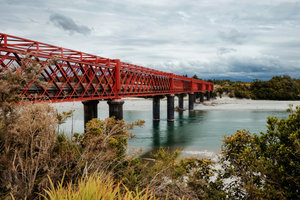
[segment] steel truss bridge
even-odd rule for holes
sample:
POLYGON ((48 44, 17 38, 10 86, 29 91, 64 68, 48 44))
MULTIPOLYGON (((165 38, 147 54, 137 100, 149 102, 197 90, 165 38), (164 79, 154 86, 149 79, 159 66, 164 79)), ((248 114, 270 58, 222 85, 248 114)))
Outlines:
POLYGON ((160 71, 128 63, 122 62, 118 59, 110 59, 81 52, 14 36, 6 34, 0 33, 0 70, 10 70, 13 68, 18 69, 13 73, 22 73, 22 67, 31 64, 33 60, 37 61, 41 69, 26 85, 22 91, 22 95, 25 100, 34 101, 47 101, 56 102, 79 101, 97 100, 106 99, 119 99, 125 97, 154 96, 163 95, 202 92, 212 92, 214 87, 213 83, 207 82, 160 71), (41 82, 44 84, 37 84, 41 82))

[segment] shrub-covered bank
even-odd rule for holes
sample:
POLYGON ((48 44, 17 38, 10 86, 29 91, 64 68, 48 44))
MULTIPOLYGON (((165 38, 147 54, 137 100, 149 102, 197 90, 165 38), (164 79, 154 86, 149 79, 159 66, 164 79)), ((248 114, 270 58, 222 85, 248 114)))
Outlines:
POLYGON ((232 82, 228 80, 216 80, 212 81, 218 86, 215 91, 216 95, 221 96, 225 94, 231 97, 241 98, 245 98, 270 100, 300 100, 300 79, 293 79, 288 76, 278 76, 266 81, 262 81, 257 79, 252 82, 232 82))

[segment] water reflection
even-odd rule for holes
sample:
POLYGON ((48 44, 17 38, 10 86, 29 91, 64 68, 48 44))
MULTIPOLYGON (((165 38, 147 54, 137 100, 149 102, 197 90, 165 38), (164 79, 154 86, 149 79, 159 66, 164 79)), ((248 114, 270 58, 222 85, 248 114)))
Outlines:
POLYGON ((148 157, 151 151, 153 153, 157 151, 159 147, 168 147, 169 152, 173 152, 178 149, 182 149, 187 146, 188 146, 196 139, 194 138, 199 136, 199 129, 195 129, 194 123, 201 123, 201 119, 203 119, 206 112, 198 111, 190 111, 186 112, 180 111, 175 116, 175 122, 168 122, 164 120, 158 121, 152 121, 152 148, 148 151, 143 154, 142 157, 148 157))
POLYGON ((180 127, 184 125, 184 118, 183 115, 184 117, 184 112, 183 111, 179 111, 178 114, 178 122, 180 127))
POLYGON ((153 145, 151 146, 155 147, 159 147, 160 145, 160 121, 153 121, 152 131, 153 137, 153 145))
POLYGON ((167 134, 167 139, 164 145, 162 146, 172 146, 178 141, 175 141, 175 137, 177 133, 176 132, 174 128, 175 125, 173 124, 176 122, 168 122, 167 125, 166 136, 167 134))

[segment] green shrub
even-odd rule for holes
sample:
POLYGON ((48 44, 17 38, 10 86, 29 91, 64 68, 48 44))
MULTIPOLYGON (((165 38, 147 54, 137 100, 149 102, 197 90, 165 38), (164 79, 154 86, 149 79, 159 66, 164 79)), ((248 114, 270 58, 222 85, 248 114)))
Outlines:
POLYGON ((289 118, 279 120, 275 117, 269 117, 267 123, 268 132, 257 135, 244 130, 235 132, 235 135, 225 137, 222 151, 223 155, 222 163, 226 172, 226 176, 236 180, 231 186, 230 191, 233 197, 242 197, 248 199, 299 199, 300 197, 300 149, 300 106, 297 106, 295 111, 291 111, 289 118))

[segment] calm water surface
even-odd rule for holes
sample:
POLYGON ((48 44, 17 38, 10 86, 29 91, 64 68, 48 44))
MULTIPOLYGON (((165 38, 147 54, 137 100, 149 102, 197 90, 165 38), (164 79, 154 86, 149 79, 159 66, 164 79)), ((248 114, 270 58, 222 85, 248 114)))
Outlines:
MULTIPOLYGON (((289 115, 284 111, 267 111, 239 110, 221 110, 199 111, 201 110, 178 112, 175 113, 175 121, 170 123, 166 119, 166 110, 161 108, 161 120, 158 122, 152 122, 152 113, 151 109, 141 111, 137 110, 124 110, 124 118, 127 123, 139 120, 145 120, 146 122, 142 128, 137 127, 131 132, 136 135, 136 138, 129 140, 129 146, 136 148, 142 148, 147 151, 159 146, 181 148, 189 152, 200 151, 215 152, 215 153, 220 152, 223 136, 232 134, 237 130, 245 129, 249 130, 253 133, 257 133, 261 131, 266 131, 266 120, 268 116, 276 116, 279 118, 285 118, 289 115)), ((70 119, 64 124, 60 128, 70 133, 73 124, 73 132, 83 132, 83 113, 82 109, 76 109, 74 115, 73 119, 70 119)), ((100 120, 108 116, 108 110, 99 109, 100 120)))
POLYGON ((248 110, 240 111, 220 111, 214 110, 212 111, 187 111, 180 113, 176 113, 174 123, 168 123, 165 118, 159 122, 153 122, 151 119, 151 113, 139 112, 125 112, 125 119, 132 121, 140 119, 145 119, 147 124, 142 128, 137 128, 132 131, 137 137, 129 142, 130 145, 136 147, 157 147, 161 146, 170 147, 179 147, 186 149, 199 151, 219 152, 222 142, 222 137, 225 135, 231 135, 237 130, 247 129, 253 133, 258 133, 261 131, 266 131, 266 120, 268 116, 276 116, 279 118, 284 118, 289 115, 283 111, 252 111, 248 110))

